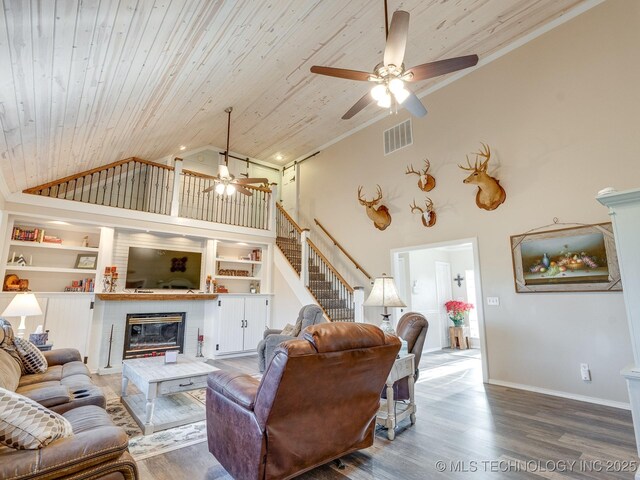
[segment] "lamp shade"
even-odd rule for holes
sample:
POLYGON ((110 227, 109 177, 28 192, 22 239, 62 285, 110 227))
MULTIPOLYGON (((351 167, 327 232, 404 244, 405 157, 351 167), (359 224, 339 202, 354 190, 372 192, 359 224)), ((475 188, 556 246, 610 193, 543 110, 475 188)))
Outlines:
POLYGON ((398 293, 393 277, 389 277, 384 275, 375 279, 371 293, 367 299, 363 304, 365 306, 392 307, 405 307, 406 305, 401 299, 398 293))
POLYGON ((18 293, 12 300, 2 314, 3 316, 14 317, 41 315, 42 311, 34 294, 30 293, 18 293))

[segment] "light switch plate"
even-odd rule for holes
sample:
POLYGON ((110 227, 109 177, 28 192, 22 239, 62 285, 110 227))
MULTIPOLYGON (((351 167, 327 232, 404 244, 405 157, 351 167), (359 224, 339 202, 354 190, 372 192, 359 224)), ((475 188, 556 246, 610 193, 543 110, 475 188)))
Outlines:
POLYGON ((492 306, 499 306, 500 302, 499 301, 499 297, 487 297, 487 305, 492 306))

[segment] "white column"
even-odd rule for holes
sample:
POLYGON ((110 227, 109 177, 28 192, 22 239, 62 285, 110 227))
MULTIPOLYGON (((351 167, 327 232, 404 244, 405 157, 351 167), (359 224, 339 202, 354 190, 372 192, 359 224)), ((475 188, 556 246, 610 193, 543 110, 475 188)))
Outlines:
POLYGON ((364 314, 364 310, 363 305, 365 298, 364 287, 356 286, 354 289, 353 297, 354 301, 354 321, 358 323, 365 323, 364 314))
MULTIPOLYGON (((598 195, 597 200, 602 204, 608 207, 612 221, 625 303, 634 359, 634 364, 622 370, 621 374, 625 377, 628 388, 637 447, 640 456, 640 276, 636 273, 640 271, 640 256, 638 252, 638 242, 640 238, 640 189, 623 192, 616 192, 612 189, 606 189, 598 195)), ((635 474, 635 480, 640 480, 640 471, 635 474)))
POLYGON ((307 241, 309 234, 309 229, 303 229, 301 233, 301 266, 300 277, 305 287, 309 286, 309 273, 308 269, 309 261, 309 247, 307 241))
POLYGON ((275 185, 271 185, 272 194, 271 195, 268 213, 269 216, 268 221, 268 230, 275 235, 276 227, 276 204, 278 196, 278 190, 277 185, 273 184, 275 185))
POLYGON ((183 159, 179 158, 175 158, 174 163, 174 174, 172 195, 171 206, 171 216, 175 217, 179 216, 180 207, 179 198, 181 179, 181 175, 183 164, 183 159))

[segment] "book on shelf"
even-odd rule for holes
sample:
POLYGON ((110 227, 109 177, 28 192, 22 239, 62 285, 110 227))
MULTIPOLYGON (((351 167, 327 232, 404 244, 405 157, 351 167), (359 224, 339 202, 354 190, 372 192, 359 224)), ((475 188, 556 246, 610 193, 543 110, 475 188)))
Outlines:
POLYGON ((12 240, 22 241, 29 242, 42 242, 45 236, 44 233, 45 233, 44 229, 34 228, 27 228, 23 227, 15 226, 12 232, 12 240))
POLYGON ((64 292, 87 292, 89 293, 94 292, 95 282, 94 278, 86 278, 82 280, 76 280, 72 282, 71 286, 65 287, 64 292))

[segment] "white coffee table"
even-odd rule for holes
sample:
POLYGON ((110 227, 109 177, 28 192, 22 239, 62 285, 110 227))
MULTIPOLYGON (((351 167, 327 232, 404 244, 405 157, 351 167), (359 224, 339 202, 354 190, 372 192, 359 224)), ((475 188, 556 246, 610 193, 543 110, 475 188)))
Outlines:
POLYGON ((152 357, 123 360, 121 401, 138 424, 145 435, 158 431, 203 420, 205 416, 205 411, 202 404, 185 392, 206 387, 208 374, 219 369, 205 363, 179 354, 177 363, 169 364, 164 364, 164 357, 152 357), (135 384, 142 393, 135 395, 127 396, 127 389, 129 381, 135 384))

